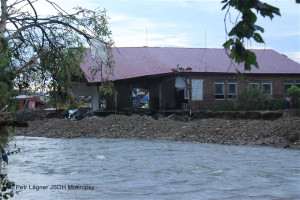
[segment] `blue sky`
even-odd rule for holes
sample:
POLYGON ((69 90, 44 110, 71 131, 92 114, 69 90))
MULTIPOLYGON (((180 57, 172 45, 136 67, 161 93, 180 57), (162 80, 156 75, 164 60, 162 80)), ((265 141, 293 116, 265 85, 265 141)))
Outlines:
MULTIPOLYGON (((223 48, 222 45, 226 40, 226 35, 224 21, 225 11, 221 11, 221 0, 54 0, 63 8, 69 10, 77 5, 86 8, 93 9, 98 7, 102 9, 106 9, 107 13, 110 18, 110 27, 112 31, 116 47, 138 47, 142 46, 159 47, 216 48, 223 48)), ((296 4, 294 0, 261 0, 265 2, 280 8, 282 17, 276 16, 272 21, 268 18, 258 18, 258 25, 264 27, 265 31, 262 35, 266 44, 258 44, 253 41, 247 41, 247 48, 263 48, 272 49, 287 56, 300 63, 300 4, 296 4)), ((46 8, 42 6, 39 12, 48 12, 46 8)), ((235 12, 232 12, 232 18, 235 18, 235 12)))

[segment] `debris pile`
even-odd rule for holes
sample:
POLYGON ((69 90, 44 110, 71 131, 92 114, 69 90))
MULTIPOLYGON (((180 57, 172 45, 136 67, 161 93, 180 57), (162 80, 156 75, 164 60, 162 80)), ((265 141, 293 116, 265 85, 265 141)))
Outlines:
POLYGON ((183 141, 207 143, 214 143, 232 145, 257 145, 278 147, 285 148, 300 149, 300 117, 294 117, 280 118, 272 121, 266 120, 230 120, 213 118, 207 119, 199 119, 186 122, 160 118, 156 120, 149 116, 144 116, 134 115, 130 116, 120 115, 111 115, 104 118, 96 117, 88 117, 78 121, 67 119, 47 119, 30 121, 28 128, 19 128, 14 135, 46 137, 57 138, 74 138, 78 137, 103 138, 111 138, 142 139, 154 140, 159 139, 177 141, 183 141))

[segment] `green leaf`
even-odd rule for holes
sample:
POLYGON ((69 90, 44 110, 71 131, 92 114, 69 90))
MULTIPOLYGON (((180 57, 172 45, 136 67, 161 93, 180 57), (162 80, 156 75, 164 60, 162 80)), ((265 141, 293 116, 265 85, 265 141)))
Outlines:
POLYGON ((232 59, 234 59, 236 57, 235 48, 234 46, 231 50, 230 57, 232 59))
POLYGON ((251 52, 252 51, 247 50, 247 56, 245 58, 245 65, 244 65, 246 70, 251 70, 251 65, 253 65, 257 68, 259 68, 258 64, 256 60, 256 56, 255 53, 251 52))
POLYGON ((232 36, 236 35, 236 25, 235 28, 234 26, 228 34, 228 36, 232 36))
POLYGON ((279 9, 270 5, 266 3, 263 3, 263 7, 264 6, 262 9, 258 10, 263 17, 267 16, 271 18, 269 19, 273 19, 274 15, 275 14, 279 16, 281 16, 280 11, 279 9))
POLYGON ((245 78, 243 74, 239 71, 238 70, 237 75, 240 79, 244 79, 245 78))
POLYGON ((259 35, 261 34, 255 33, 253 37, 256 42, 260 43, 264 43, 264 41, 262 37, 259 35))
POLYGON ((239 41, 238 41, 233 45, 235 46, 231 49, 234 49, 234 58, 237 63, 241 63, 245 61, 245 57, 247 53, 246 49, 245 48, 241 42, 239 41))
POLYGON ((264 30, 262 27, 256 25, 254 25, 255 30, 258 30, 262 32, 263 34, 264 30))
POLYGON ((234 40, 232 39, 230 39, 224 43, 223 46, 225 49, 230 49, 230 47, 234 42, 234 40))
POLYGON ((257 18, 257 17, 251 10, 247 10, 249 11, 245 11, 243 14, 243 17, 242 17, 244 21, 248 21, 246 22, 253 24, 256 22, 257 18))

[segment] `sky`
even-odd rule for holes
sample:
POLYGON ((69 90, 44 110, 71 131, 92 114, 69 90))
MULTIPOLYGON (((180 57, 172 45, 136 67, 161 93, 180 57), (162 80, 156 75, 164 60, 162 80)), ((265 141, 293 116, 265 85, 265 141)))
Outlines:
MULTIPOLYGON (((117 47, 139 47, 143 46, 156 47, 174 47, 197 48, 223 48, 223 43, 227 40, 224 21, 226 11, 221 11, 222 7, 221 0, 52 0, 69 12, 74 6, 80 6, 84 8, 93 9, 98 8, 106 10, 109 17, 109 26, 112 31, 112 37, 117 47)), ((294 0, 261 0, 276 7, 280 8, 281 16, 275 16, 273 19, 260 17, 258 19, 257 24, 266 30, 261 34, 266 44, 259 44, 253 41, 247 41, 247 48, 272 49, 300 63, 300 4, 296 4, 294 0)), ((45 3, 40 5, 38 10, 39 14, 46 14, 50 12, 49 8, 45 3)), ((236 13, 232 10, 232 19, 235 19, 236 13)), ((229 30, 231 25, 227 23, 229 30)))

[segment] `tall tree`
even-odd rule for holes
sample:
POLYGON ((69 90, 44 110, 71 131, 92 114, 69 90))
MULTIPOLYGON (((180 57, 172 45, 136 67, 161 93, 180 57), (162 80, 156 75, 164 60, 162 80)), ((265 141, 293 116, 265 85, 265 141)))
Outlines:
POLYGON ((71 14, 67 12, 55 3, 49 0, 43 0, 45 5, 52 8, 56 11, 57 15, 42 15, 35 7, 37 2, 41 2, 42 0, 1 0, 0 40, 0 68, 1 72, 0 79, 0 104, 4 105, 9 104, 8 99, 10 88, 17 86, 20 88, 26 87, 32 82, 47 83, 51 82, 53 87, 70 90, 69 84, 73 75, 80 73, 78 65, 82 60, 82 54, 85 50, 85 46, 95 39, 104 43, 109 48, 113 43, 111 36, 111 32, 108 26, 108 18, 105 10, 96 9, 92 10, 84 9, 80 7, 75 8, 71 14))

